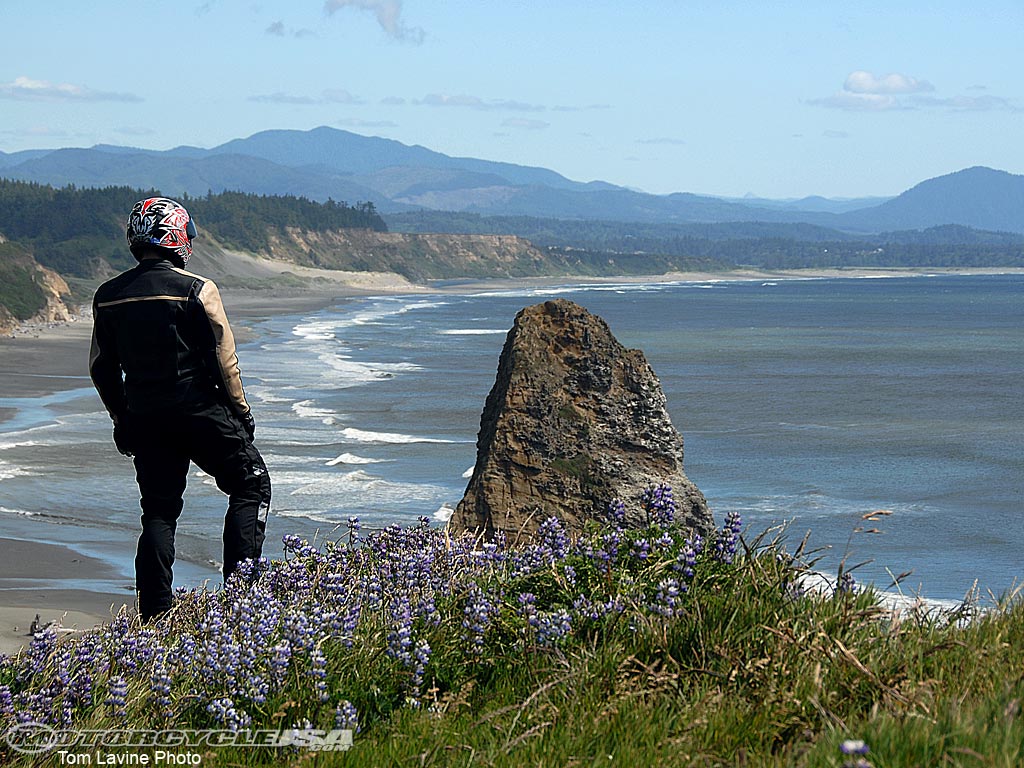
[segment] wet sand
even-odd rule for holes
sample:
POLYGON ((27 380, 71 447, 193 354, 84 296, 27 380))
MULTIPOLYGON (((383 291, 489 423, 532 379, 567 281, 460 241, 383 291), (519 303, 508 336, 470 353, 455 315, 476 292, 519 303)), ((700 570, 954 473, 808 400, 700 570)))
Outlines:
POLYGON ((87 585, 89 581, 117 580, 119 576, 108 564, 59 545, 5 538, 0 538, 0 653, 13 653, 32 641, 31 629, 34 621, 41 628, 53 622, 60 633, 66 630, 87 630, 111 618, 124 604, 134 614, 134 595, 127 590, 119 594, 77 588, 59 589, 39 587, 34 583, 41 580, 65 579, 77 585, 87 585))

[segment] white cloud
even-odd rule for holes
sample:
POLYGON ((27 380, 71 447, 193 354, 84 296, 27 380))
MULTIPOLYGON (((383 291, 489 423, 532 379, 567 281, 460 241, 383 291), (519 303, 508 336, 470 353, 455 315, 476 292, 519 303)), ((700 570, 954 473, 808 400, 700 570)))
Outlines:
POLYGON ((809 103, 813 105, 852 111, 884 111, 906 109, 910 108, 900 99, 895 96, 886 94, 858 93, 842 90, 829 97, 810 100, 809 103))
POLYGON ((324 9, 327 14, 331 15, 344 8, 351 8, 374 13, 379 24, 386 34, 396 40, 417 44, 421 44, 426 34, 422 28, 406 26, 401 17, 403 8, 401 0, 326 0, 324 9))
POLYGON ((968 89, 976 94, 950 97, 937 97, 926 95, 936 89, 930 82, 900 73, 891 73, 881 77, 858 69, 848 75, 841 90, 828 97, 808 100, 808 104, 841 110, 879 112, 898 110, 929 109, 944 109, 961 112, 970 111, 991 111, 995 110, 1020 111, 1007 99, 985 93, 976 93, 985 90, 984 86, 972 86, 968 89))
POLYGON ((929 82, 899 73, 893 73, 880 77, 865 71, 855 71, 849 74, 844 84, 844 91, 859 94, 909 94, 933 91, 934 87, 929 82))
POLYGON ((22 76, 9 83, 0 83, 0 99, 43 101, 79 101, 96 102, 100 101, 141 102, 142 98, 133 94, 97 91, 84 86, 71 84, 57 84, 22 76))

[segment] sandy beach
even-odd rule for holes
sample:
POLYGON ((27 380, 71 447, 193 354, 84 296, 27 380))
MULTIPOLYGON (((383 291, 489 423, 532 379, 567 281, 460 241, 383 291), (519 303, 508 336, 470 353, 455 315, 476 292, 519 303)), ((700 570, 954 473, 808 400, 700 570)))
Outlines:
POLYGON ((121 594, 110 594, 82 589, 49 589, 35 586, 41 578, 52 579, 56 573, 62 578, 78 582, 119 576, 106 563, 58 545, 4 538, 0 538, 0 653, 14 653, 31 641, 33 624, 41 628, 52 623, 62 631, 80 631, 89 629, 115 615, 123 604, 133 611, 134 595, 127 591, 121 594))
MULTIPOLYGON (((288 270, 310 279, 310 287, 267 290, 251 290, 229 287, 222 290, 228 315, 240 341, 250 338, 249 322, 275 315, 314 311, 346 298, 375 295, 421 293, 462 293, 564 285, 684 281, 691 282, 833 278, 861 278, 948 274, 1020 273, 1024 270, 953 270, 931 269, 900 270, 848 269, 777 271, 743 270, 725 273, 680 273, 656 276, 601 278, 552 277, 525 279, 446 282, 438 285, 414 285, 397 276, 383 274, 337 273, 292 267, 288 270)), ((127 588, 121 595, 79 588, 85 581, 111 581, 111 565, 64 546, 0 537, 0 652, 12 653, 32 640, 28 630, 38 613, 40 625, 59 620, 61 627, 86 629, 109 618, 123 604, 133 612, 134 597, 127 588), (69 589, 53 589, 54 579, 69 581, 69 589), (49 583, 44 588, 33 583, 42 572, 49 583)), ((11 337, 0 339, 0 399, 30 397, 91 386, 87 369, 92 320, 84 317, 62 325, 25 325, 11 337)), ((259 274, 284 268, 248 257, 259 274)), ((0 404, 0 426, 15 411, 0 404)))

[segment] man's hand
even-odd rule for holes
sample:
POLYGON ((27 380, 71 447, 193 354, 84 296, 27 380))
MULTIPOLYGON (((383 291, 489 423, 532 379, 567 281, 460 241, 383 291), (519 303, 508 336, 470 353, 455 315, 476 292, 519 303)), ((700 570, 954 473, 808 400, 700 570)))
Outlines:
POLYGON ((246 432, 250 440, 254 440, 255 428, 255 421, 251 411, 242 416, 241 419, 246 432))
POLYGON ((113 440, 118 451, 123 455, 129 457, 133 457, 135 452, 132 437, 126 419, 121 419, 113 425, 113 440))

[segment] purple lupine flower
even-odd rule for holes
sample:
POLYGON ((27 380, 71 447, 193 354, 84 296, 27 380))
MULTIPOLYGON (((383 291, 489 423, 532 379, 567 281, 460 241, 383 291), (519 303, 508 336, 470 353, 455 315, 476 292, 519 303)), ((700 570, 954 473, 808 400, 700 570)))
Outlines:
POLYGON ((847 594, 853 594, 856 590, 856 580, 853 574, 849 571, 843 571, 837 583, 835 591, 836 595, 847 594))
POLYGON ((537 531, 537 541, 542 550, 547 562, 564 559, 568 551, 569 545, 569 540, 565 530, 560 521, 557 517, 551 516, 542 522, 537 531))
POLYGON ((650 554, 650 542, 645 538, 639 538, 632 543, 630 552, 630 556, 634 558, 643 560, 648 558, 650 554))
POLYGON ((251 724, 251 717, 243 710, 236 707, 232 699, 228 697, 221 697, 210 702, 206 707, 206 711, 211 714, 216 722, 229 730, 237 732, 251 724))
POLYGON ((558 643, 568 636, 572 630, 571 615, 565 610, 559 609, 551 612, 540 612, 537 616, 538 622, 536 628, 537 643, 544 645, 553 645, 558 643))
POLYGON ((282 684, 289 668, 292 655, 291 645, 286 641, 272 647, 272 655, 270 663, 272 677, 278 685, 282 684))
POLYGON ((470 589, 463 612, 464 616, 462 623, 463 629, 466 630, 464 637, 470 642, 472 652, 478 655, 482 653, 484 644, 484 635, 491 622, 491 612, 495 608, 482 589, 474 583, 470 589))
POLYGON ((675 616, 679 610, 680 597, 686 590, 686 586, 674 578, 660 580, 653 601, 647 606, 652 613, 667 617, 675 616))
POLYGON ((11 716, 14 714, 14 700, 9 685, 0 685, 0 715, 11 716))
POLYGON ((309 674, 314 680, 314 687, 317 693, 317 697, 321 702, 325 702, 329 700, 329 696, 327 682, 327 669, 326 671, 327 660, 321 649, 317 646, 310 655, 310 663, 309 674))
POLYGON ((739 540, 739 535, 742 529, 742 518, 738 512, 730 511, 726 516, 724 525, 715 541, 715 559, 724 563, 732 563, 738 548, 739 540))
POLYGON ((359 723, 358 712, 355 706, 347 700, 341 700, 338 705, 335 712, 335 728, 345 730, 351 730, 358 733, 360 729, 359 723))
POLYGON ((28 649, 28 667, 26 671, 29 676, 41 675, 45 668, 47 660, 55 647, 57 638, 55 630, 49 626, 41 631, 35 633, 28 649))
POLYGON ((575 569, 570 565, 565 565, 562 571, 563 575, 565 578, 566 582, 570 589, 575 590, 577 575, 575 569))
POLYGON ((607 506, 607 516, 609 521, 614 524, 616 528, 624 528, 626 520, 626 511, 624 502, 620 499, 616 498, 607 506))
POLYGON ((152 702, 163 713, 169 713, 171 706, 171 695, 172 680, 166 662, 166 652, 161 649, 154 655, 152 671, 150 677, 150 694, 152 702))
POLYGON ((127 715, 127 702, 128 684, 124 677, 120 675, 113 675, 108 680, 108 694, 105 702, 110 711, 111 716, 116 719, 123 720, 127 715))
POLYGON ((392 607, 391 617, 392 623, 392 628, 387 637, 388 647, 387 654, 396 659, 406 666, 412 666, 412 656, 411 651, 413 643, 412 636, 412 612, 407 601, 403 601, 392 607))
POLYGON ((840 752, 844 755, 850 756, 854 759, 844 761, 841 768, 872 768, 871 764, 864 756, 868 754, 869 749, 866 743, 861 740, 846 740, 840 744, 840 752))
POLYGON ((414 655, 414 662, 413 675, 410 684, 412 690, 418 692, 422 686, 427 665, 431 657, 432 651, 429 643, 425 640, 421 640, 417 642, 414 655))
POLYGON ((704 544, 703 538, 698 534, 695 533, 686 540, 682 549, 678 554, 672 569, 677 571, 686 579, 692 578, 695 572, 698 557, 703 548, 704 544))
POLYGON ((574 599, 572 613, 575 618, 586 619, 592 621, 596 621, 600 619, 602 615, 598 607, 591 599, 584 595, 580 594, 574 599))
POLYGON ((646 512, 648 524, 655 524, 661 526, 671 525, 674 521, 676 509, 671 486, 664 484, 656 486, 650 486, 641 494, 641 502, 646 512))
POLYGON ((519 607, 518 611, 520 615, 526 622, 528 626, 536 629, 539 623, 536 606, 536 596, 531 593, 522 593, 518 595, 517 600, 519 607))

